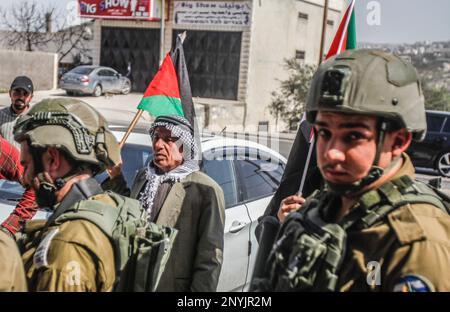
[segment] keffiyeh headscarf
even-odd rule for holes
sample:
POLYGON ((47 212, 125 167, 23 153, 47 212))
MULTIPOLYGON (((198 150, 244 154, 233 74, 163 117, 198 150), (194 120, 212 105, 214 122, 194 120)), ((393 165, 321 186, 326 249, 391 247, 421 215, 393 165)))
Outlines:
POLYGON ((139 200, 150 216, 152 210, 154 201, 159 187, 162 183, 168 182, 172 184, 180 181, 187 176, 192 173, 199 170, 197 158, 198 148, 194 136, 194 131, 188 120, 179 116, 158 116, 148 131, 153 141, 155 129, 158 127, 163 127, 171 131, 172 136, 179 138, 183 146, 183 157, 184 161, 181 165, 170 171, 162 174, 157 174, 152 160, 148 165, 146 169, 146 177, 147 183, 145 189, 139 194, 139 200))

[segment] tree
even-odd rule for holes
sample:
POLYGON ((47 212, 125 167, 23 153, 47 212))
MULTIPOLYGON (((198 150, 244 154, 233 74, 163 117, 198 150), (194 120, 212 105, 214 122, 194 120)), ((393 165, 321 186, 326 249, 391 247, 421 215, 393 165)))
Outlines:
POLYGON ((66 56, 70 54, 88 57, 90 53, 88 46, 88 41, 92 39, 92 34, 89 27, 90 22, 80 23, 76 25, 71 25, 71 15, 63 11, 58 11, 56 7, 47 7, 39 6, 36 2, 29 0, 25 0, 16 3, 11 6, 9 10, 2 10, 0 16, 1 20, 0 23, 7 32, 8 30, 8 35, 5 39, 7 46, 14 48, 24 49, 27 51, 36 51, 36 50, 53 52, 59 55, 58 59, 59 63, 66 56), (52 31, 53 25, 55 26, 56 31, 52 31))
POLYGON ((450 111, 450 92, 447 88, 443 87, 435 87, 431 86, 427 81, 423 85, 423 89, 425 100, 425 105, 426 109, 431 110, 450 111))
POLYGON ((21 1, 11 6, 10 10, 2 10, 0 15, 1 19, 1 24, 6 31, 8 31, 8 36, 4 39, 9 47, 23 48, 27 51, 31 51, 38 50, 47 44, 51 40, 46 31, 47 24, 45 18, 53 13, 52 9, 46 10, 38 7, 38 6, 35 2, 21 1))
POLYGON ((300 63, 297 59, 293 58, 294 59, 285 60, 285 68, 288 72, 289 76, 286 80, 280 81, 280 88, 272 93, 272 100, 269 106, 269 111, 276 119, 276 123, 278 126, 278 120, 280 117, 290 125, 299 121, 304 110, 308 91, 312 77, 316 69, 316 66, 300 63))

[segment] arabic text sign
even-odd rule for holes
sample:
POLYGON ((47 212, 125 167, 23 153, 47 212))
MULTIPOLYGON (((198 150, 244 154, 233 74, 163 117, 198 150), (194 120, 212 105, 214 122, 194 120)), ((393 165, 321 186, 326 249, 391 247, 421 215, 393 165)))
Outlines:
POLYGON ((174 5, 174 24, 181 24, 212 25, 237 26, 250 26, 250 20, 251 8, 249 2, 219 1, 176 1, 174 5))

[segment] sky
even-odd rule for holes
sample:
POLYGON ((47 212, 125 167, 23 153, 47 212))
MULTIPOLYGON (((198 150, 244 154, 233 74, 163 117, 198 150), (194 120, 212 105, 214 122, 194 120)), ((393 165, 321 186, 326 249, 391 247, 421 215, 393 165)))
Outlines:
MULTIPOLYGON (((419 41, 446 41, 450 40, 450 0, 356 0, 355 13, 356 11, 356 20, 357 42, 380 43, 413 43, 419 41)), ((76 5, 76 1, 72 0, 34 0, 45 5, 56 5, 60 10, 65 10, 76 5)), ((5 8, 23 0, 0 0, 0 7, 5 8)), ((278 0, 264 0, 267 1, 280 1, 278 0)))

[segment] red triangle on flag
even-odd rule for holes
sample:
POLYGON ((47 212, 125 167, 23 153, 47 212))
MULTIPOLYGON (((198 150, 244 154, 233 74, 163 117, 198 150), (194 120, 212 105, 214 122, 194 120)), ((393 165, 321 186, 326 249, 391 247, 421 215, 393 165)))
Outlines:
POLYGON ((144 98, 152 96, 168 96, 168 97, 180 99, 180 94, 178 81, 175 69, 171 58, 169 52, 165 58, 157 73, 146 90, 144 94, 144 98))

